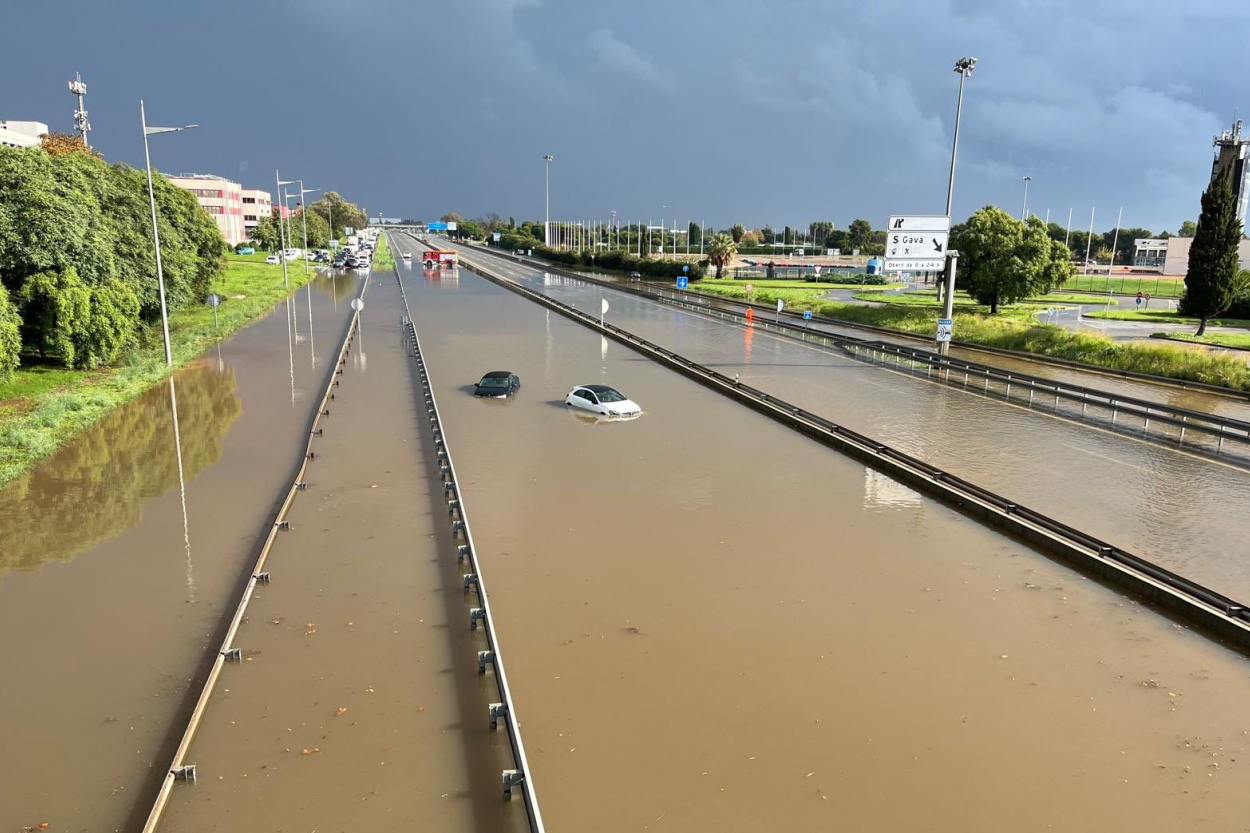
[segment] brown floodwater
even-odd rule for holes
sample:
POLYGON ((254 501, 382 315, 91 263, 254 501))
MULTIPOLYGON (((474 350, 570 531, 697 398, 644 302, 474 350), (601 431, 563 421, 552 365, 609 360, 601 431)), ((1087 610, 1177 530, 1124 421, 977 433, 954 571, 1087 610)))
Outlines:
POLYGON ((516 295, 461 270, 452 280, 405 271, 408 291, 474 525, 544 816, 550 830, 827 830, 1042 831, 1051 830, 1243 830, 1250 805, 1248 754, 1250 665, 1245 658, 1053 560, 516 295), (573 384, 613 384, 645 408, 639 420, 602 423, 569 413, 561 402, 573 384), (465 389, 485 370, 510 369, 523 379, 519 395, 505 402, 475 400, 465 389))
POLYGON ((334 299, 338 285, 359 285, 359 277, 322 278, 173 376, 179 425, 175 436, 169 384, 161 384, 110 414, 0 494, 0 689, 0 831, 48 823, 53 831, 137 830, 155 795, 154 775, 164 772, 189 704, 185 699, 206 652, 216 648, 214 633, 233 604, 237 583, 254 556, 277 499, 302 455, 311 410, 324 386, 330 358, 339 348, 350 308, 334 299))
POLYGON ((923 460, 1234 597, 1250 600, 1250 558, 1246 558, 1250 518, 1238 509, 1250 492, 1250 471, 1158 443, 1064 419, 877 366, 761 330, 747 328, 492 258, 492 268, 564 302, 597 313, 602 298, 610 302, 609 320, 631 332, 775 396, 892 445, 923 460))
POLYGON ((394 274, 373 277, 359 331, 334 402, 313 448, 317 456, 288 517, 292 531, 282 534, 266 565, 274 581, 256 592, 235 644, 244 650, 244 662, 225 670, 187 757, 197 765, 197 785, 178 785, 160 826, 163 831, 357 830, 520 831, 525 829, 523 804, 501 800, 500 771, 511 766, 506 737, 488 730, 487 709, 494 691, 477 672, 476 651, 433 449, 400 319, 403 308, 394 274))

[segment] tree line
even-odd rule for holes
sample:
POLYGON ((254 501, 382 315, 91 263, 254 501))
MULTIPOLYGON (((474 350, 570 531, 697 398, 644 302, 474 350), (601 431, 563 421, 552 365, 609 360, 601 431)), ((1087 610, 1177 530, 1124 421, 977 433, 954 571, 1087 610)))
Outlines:
POLYGON ((328 191, 319 199, 307 206, 307 215, 302 204, 282 223, 288 227, 284 231, 279 228, 279 216, 269 216, 260 218, 249 234, 250 241, 261 249, 267 251, 276 251, 281 248, 281 234, 288 234, 287 247, 299 247, 303 246, 305 225, 307 229, 307 243, 309 248, 329 248, 331 239, 341 239, 347 228, 362 229, 367 225, 368 220, 366 212, 334 191, 328 191))
MULTIPOLYGON (((78 143, 54 135, 41 147, 17 148, 0 147, 0 379, 8 376, 25 356, 54 361, 74 368, 91 368, 114 361, 137 342, 142 327, 160 318, 146 174, 123 164, 110 164, 78 143)), ((199 206, 192 194, 154 173, 153 181, 167 302, 170 311, 204 300, 215 277, 224 269, 227 246, 212 217, 199 206)))

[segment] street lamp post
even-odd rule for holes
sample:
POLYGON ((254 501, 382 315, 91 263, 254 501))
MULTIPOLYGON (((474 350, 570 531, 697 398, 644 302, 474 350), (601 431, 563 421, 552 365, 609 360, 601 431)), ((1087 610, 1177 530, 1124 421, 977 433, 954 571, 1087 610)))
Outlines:
POLYGON ((303 179, 297 181, 299 185, 300 202, 304 252, 305 273, 307 277, 309 271, 307 253, 306 205, 305 200, 305 195, 319 191, 321 189, 304 189, 303 179))
POLYGON ((1022 209, 1021 220, 1022 222, 1027 220, 1027 201, 1029 184, 1032 180, 1031 175, 1023 175, 1024 193, 1024 200, 1022 209))
POLYGON ((277 197, 280 203, 277 209, 281 251, 280 260, 283 267, 284 287, 289 287, 289 280, 286 254, 287 250, 285 228, 283 224, 283 213, 287 207, 282 186, 296 183, 292 181, 281 181, 277 170, 275 170, 275 179, 277 190, 277 197))
POLYGON ((553 160, 553 156, 549 154, 543 156, 545 164, 545 215, 544 238, 544 245, 550 248, 550 215, 549 184, 549 170, 550 164, 553 160))
POLYGON ((141 99, 140 104, 145 156, 146 169, 154 244, 155 262, 158 281, 158 288, 163 334, 164 349, 167 366, 172 366, 172 356, 168 323, 167 307, 156 210, 148 139, 149 135, 177 132, 198 127, 194 124, 178 127, 147 127, 144 103, 141 99))
MULTIPOLYGON (((964 82, 972 73, 977 62, 976 57, 964 57, 956 61, 953 70, 960 75, 960 80, 949 177, 946 207, 948 221, 953 212, 953 190, 955 178, 958 143, 961 120, 964 82)), ((943 319, 953 319, 954 278, 955 280, 955 262, 948 251, 944 298, 943 303, 943 319)), ((938 352, 945 355, 949 349, 949 342, 938 342, 938 352)))

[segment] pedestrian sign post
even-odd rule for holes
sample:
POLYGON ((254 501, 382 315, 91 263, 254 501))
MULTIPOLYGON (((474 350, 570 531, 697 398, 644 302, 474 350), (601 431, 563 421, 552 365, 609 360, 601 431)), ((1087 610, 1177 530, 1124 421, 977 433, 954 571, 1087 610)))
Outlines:
POLYGON ((813 319, 813 314, 811 310, 805 310, 803 314, 804 321, 809 321, 813 319))
POLYGON ((207 299, 208 304, 212 307, 214 319, 214 328, 217 328, 218 324, 218 314, 217 309, 221 301, 220 295, 215 294, 210 294, 207 299))
POLYGON ((1138 306, 1142 305, 1144 296, 1142 292, 1138 291, 1136 294, 1135 302, 1138 306))
POLYGON ((937 323, 936 341, 940 343, 945 342, 950 342, 952 338, 953 328, 953 320, 946 318, 940 318, 937 323))
POLYGON ((1149 303, 1152 297, 1151 294, 1145 294, 1144 298, 1145 302, 1145 307, 1148 308, 1149 303))
POLYGON ((778 297, 776 304, 776 312, 775 321, 779 323, 779 318, 780 314, 784 308, 784 300, 778 297))
POLYGON ((689 265, 687 264, 683 264, 682 269, 683 273, 688 273, 689 271, 689 265))
POLYGON ((676 281, 677 288, 680 290, 686 290, 688 287, 688 278, 684 275, 677 278, 676 281))

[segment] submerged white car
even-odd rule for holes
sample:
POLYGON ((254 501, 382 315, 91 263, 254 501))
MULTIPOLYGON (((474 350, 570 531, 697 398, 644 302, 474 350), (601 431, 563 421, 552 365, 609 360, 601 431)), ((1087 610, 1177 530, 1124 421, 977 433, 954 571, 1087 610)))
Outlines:
POLYGON ((574 387, 566 397, 565 405, 599 415, 615 417, 634 416, 641 414, 641 407, 613 388, 605 385, 592 384, 574 387))

